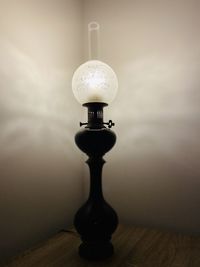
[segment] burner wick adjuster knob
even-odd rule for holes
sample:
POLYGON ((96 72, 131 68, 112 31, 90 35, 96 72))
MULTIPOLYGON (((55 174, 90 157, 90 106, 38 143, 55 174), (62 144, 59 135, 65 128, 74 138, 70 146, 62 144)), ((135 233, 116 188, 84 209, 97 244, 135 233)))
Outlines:
POLYGON ((113 120, 109 120, 107 123, 103 123, 109 126, 107 127, 110 128, 116 124, 111 121, 113 120))

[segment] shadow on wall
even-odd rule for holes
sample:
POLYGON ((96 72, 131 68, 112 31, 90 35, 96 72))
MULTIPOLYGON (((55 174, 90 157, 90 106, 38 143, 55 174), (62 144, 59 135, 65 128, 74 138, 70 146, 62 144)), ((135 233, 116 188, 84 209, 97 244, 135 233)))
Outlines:
POLYGON ((0 56, 1 60, 0 67, 0 178, 0 263, 19 252, 46 238, 61 229, 71 225, 74 213, 80 205, 82 199, 81 166, 80 154, 74 143, 74 136, 77 126, 74 122, 74 117, 79 117, 80 109, 72 94, 71 87, 71 78, 74 70, 80 62, 81 54, 80 40, 81 22, 79 1, 64 1, 60 0, 54 1, 49 0, 47 9, 46 1, 37 2, 33 1, 1 1, 0 6, 0 56))
POLYGON ((185 232, 199 233, 200 216, 197 211, 199 207, 200 172, 199 165, 200 150, 199 137, 200 133, 199 86, 199 78, 197 73, 200 66, 194 63, 192 59, 187 61, 189 68, 183 58, 178 60, 174 55, 167 59, 162 55, 153 56, 124 65, 124 69, 118 69, 121 87, 124 89, 119 91, 119 96, 112 111, 112 118, 116 118, 116 131, 118 135, 118 141, 114 152, 110 153, 109 163, 107 167, 107 174, 112 178, 104 181, 108 193, 114 185, 115 190, 108 196, 115 204, 119 211, 122 221, 134 224, 162 227, 185 232), (124 196, 119 199, 119 195, 124 196))
MULTIPOLYGON (((79 205, 80 199, 76 197, 78 192, 81 198, 81 187, 80 178, 81 162, 77 162, 79 155, 73 143, 74 128, 73 117, 69 115, 72 109, 68 102, 69 94, 66 88, 70 79, 63 70, 62 72, 51 69, 46 71, 39 68, 31 59, 7 42, 0 44, 0 55, 1 59, 0 72, 0 88, 1 92, 0 105, 0 118, 1 130, 0 134, 1 192, 0 197, 1 229, 0 256, 1 260, 8 257, 14 253, 26 248, 35 242, 48 236, 50 232, 54 232, 64 227, 68 224, 71 224, 74 212, 79 205), (74 207, 70 206, 73 199, 74 207)), ((68 71, 68 75, 72 74, 68 71)))

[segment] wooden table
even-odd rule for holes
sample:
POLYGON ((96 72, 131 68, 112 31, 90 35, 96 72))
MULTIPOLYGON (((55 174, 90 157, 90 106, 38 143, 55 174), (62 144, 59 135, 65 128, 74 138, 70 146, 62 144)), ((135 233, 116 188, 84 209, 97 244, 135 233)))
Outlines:
POLYGON ((113 242, 115 249, 115 254, 110 258, 101 262, 90 262, 79 257, 77 251, 80 242, 79 238, 75 232, 62 232, 53 237, 34 249, 29 250, 17 258, 7 266, 12 267, 112 267, 110 266, 119 267, 196 267, 200 267, 200 238, 188 236, 172 233, 146 229, 146 228, 120 226, 113 236, 113 242))

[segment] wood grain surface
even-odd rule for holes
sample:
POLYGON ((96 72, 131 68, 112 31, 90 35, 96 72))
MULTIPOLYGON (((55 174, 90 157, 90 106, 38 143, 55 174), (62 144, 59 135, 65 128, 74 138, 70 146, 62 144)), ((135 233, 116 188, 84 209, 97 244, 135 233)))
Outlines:
POLYGON ((131 227, 119 226, 113 237, 113 242, 115 249, 115 254, 109 259, 99 262, 90 262, 79 257, 77 251, 80 241, 78 235, 74 232, 62 232, 53 237, 37 247, 27 251, 7 265, 7 267, 112 267, 110 266, 119 267, 200 267, 200 238, 178 234, 137 227, 131 227))

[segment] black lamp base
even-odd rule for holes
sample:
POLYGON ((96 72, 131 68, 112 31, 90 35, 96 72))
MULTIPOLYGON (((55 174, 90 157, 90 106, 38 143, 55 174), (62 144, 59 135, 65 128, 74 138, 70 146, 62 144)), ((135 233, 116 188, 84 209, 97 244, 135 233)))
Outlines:
POLYGON ((79 254, 82 258, 90 260, 102 260, 107 258, 111 256, 113 256, 112 255, 114 251, 113 246, 110 241, 105 243, 95 243, 97 244, 82 243, 79 247, 79 254))
POLYGON ((75 137, 75 141, 77 145, 83 152, 87 154, 89 158, 86 162, 88 164, 90 171, 90 190, 88 199, 82 207, 77 212, 74 219, 74 225, 81 238, 82 243, 79 247, 79 255, 83 258, 90 260, 102 260, 111 256, 114 250, 111 241, 111 236, 116 229, 118 224, 118 216, 112 207, 104 200, 102 189, 102 168, 105 162, 103 155, 109 151, 114 145, 116 141, 116 136, 114 132, 104 126, 103 119, 103 107, 105 104, 98 103, 88 104, 88 122, 86 128, 78 132, 75 137))

